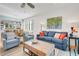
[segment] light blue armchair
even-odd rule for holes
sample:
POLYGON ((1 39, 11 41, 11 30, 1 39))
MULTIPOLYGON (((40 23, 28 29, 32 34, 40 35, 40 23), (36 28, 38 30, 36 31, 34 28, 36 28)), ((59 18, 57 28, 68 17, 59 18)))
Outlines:
POLYGON ((4 50, 14 47, 19 45, 20 41, 20 39, 16 36, 14 32, 3 32, 1 35, 3 42, 3 46, 4 50))
POLYGON ((29 32, 25 32, 24 31, 23 36, 24 41, 28 41, 29 40, 34 39, 34 35, 30 35, 29 32))

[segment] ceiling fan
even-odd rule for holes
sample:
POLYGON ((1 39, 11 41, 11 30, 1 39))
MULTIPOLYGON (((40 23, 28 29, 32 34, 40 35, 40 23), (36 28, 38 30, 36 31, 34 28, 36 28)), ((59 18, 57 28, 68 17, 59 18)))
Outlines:
POLYGON ((35 8, 35 6, 31 3, 22 3, 20 7, 23 8, 27 5, 26 4, 31 8, 35 8))

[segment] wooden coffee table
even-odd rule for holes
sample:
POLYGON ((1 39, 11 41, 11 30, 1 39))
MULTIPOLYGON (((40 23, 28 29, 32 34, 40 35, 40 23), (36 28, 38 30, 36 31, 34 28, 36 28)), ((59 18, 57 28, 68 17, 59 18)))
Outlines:
POLYGON ((24 42, 23 47, 23 51, 26 52, 27 54, 33 56, 31 55, 35 56, 33 55, 38 56, 44 56, 53 54, 54 55, 55 54, 54 49, 54 44, 43 41, 39 40, 38 39, 36 44, 32 44, 33 40, 29 40, 29 41, 24 42), (26 51, 27 49, 27 52, 26 51))

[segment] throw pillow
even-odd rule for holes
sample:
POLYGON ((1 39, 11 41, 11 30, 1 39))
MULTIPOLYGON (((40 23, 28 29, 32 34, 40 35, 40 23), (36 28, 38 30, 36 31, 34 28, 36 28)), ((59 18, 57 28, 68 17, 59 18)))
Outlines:
POLYGON ((44 32, 44 36, 48 36, 48 32, 46 31, 42 31, 44 32))
POLYGON ((60 34, 60 35, 59 39, 63 39, 62 40, 65 38, 65 34, 60 34))
POLYGON ((44 32, 40 32, 40 36, 44 36, 44 32))
POLYGON ((60 35, 59 33, 55 33, 54 38, 55 38, 59 39, 60 35))

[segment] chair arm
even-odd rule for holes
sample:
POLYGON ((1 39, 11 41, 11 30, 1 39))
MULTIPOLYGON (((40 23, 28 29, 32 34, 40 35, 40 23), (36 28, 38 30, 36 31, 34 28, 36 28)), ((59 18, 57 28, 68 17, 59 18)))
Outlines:
POLYGON ((68 38, 66 37, 61 41, 65 44, 67 44, 68 38))
POLYGON ((66 39, 68 40, 68 37, 63 38, 66 39))
POLYGON ((3 38, 2 37, 3 41, 4 42, 7 40, 3 38))
POLYGON ((18 36, 14 38, 18 40, 18 43, 20 43, 20 39, 18 36))
POLYGON ((30 36, 35 36, 33 35, 27 35, 30 36))
POLYGON ((13 37, 16 39, 21 39, 17 36, 13 37))
POLYGON ((6 46, 6 42, 7 40, 3 38, 3 47, 5 47, 6 46))
POLYGON ((31 38, 34 39, 34 35, 30 35, 27 36, 28 39, 28 36, 29 36, 33 37, 31 38))

